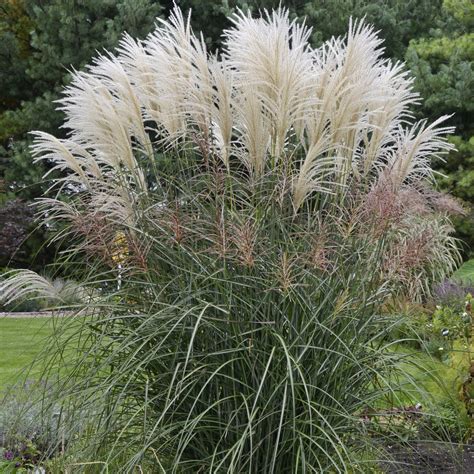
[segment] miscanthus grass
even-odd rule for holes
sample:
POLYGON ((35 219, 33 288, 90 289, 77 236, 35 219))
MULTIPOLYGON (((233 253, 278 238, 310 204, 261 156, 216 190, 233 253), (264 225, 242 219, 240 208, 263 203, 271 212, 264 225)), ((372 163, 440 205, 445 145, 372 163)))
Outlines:
MULTIPOLYGON (((382 58, 381 41, 370 26, 353 21, 345 38, 335 38, 316 50, 308 46, 309 27, 291 21, 282 9, 254 18, 241 12, 233 18, 234 26, 224 33, 222 50, 212 56, 178 9, 143 42, 125 35, 117 52, 99 56, 85 72, 76 72, 58 105, 66 115, 67 140, 36 131, 33 149, 37 160, 45 160, 57 176, 46 196, 37 202, 40 221, 56 231, 54 238, 62 243, 61 271, 81 282, 84 304, 74 307, 89 316, 70 320, 80 336, 76 361, 66 375, 52 381, 54 400, 66 414, 63 429, 70 456, 100 468, 119 463, 121 472, 131 472, 139 466, 152 472, 225 472, 238 473, 367 472, 367 452, 376 457, 359 414, 386 395, 396 396, 392 383, 393 354, 383 344, 388 323, 378 316, 381 302, 400 293, 418 299, 455 267, 458 256, 448 216, 457 204, 432 189, 432 162, 451 149, 443 121, 414 123, 408 109, 418 100, 404 66, 382 58)), ((11 302, 18 294, 52 294, 43 278, 21 271, 2 282, 3 297, 11 302)), ((64 350, 62 346, 51 353, 51 367, 64 350)))

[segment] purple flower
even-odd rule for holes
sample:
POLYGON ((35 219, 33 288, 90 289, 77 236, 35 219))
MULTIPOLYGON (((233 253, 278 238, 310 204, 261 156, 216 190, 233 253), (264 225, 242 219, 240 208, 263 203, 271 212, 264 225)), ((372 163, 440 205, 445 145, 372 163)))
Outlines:
POLYGON ((13 451, 9 450, 5 450, 3 454, 4 458, 8 461, 12 461, 14 457, 14 455, 13 451))
POLYGON ((446 280, 433 288, 433 295, 436 301, 449 304, 450 300, 456 300, 460 301, 465 299, 466 294, 472 292, 473 288, 468 285, 451 280, 446 280))

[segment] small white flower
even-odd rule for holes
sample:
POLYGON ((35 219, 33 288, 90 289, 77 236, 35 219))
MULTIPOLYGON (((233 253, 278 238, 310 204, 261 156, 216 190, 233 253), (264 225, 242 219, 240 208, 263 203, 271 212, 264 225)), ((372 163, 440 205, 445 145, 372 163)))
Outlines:
POLYGON ((440 305, 436 305, 436 309, 439 310, 441 310, 442 307, 440 305))

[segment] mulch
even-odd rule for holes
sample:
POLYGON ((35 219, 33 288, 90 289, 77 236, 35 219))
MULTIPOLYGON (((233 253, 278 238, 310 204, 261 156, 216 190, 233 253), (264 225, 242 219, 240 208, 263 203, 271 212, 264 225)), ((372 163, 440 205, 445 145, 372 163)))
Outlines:
POLYGON ((421 442, 408 446, 389 446, 388 450, 393 459, 391 463, 382 464, 382 469, 388 474, 470 474, 474 473, 474 444, 469 444, 462 446, 447 443, 431 442, 433 443, 421 442))

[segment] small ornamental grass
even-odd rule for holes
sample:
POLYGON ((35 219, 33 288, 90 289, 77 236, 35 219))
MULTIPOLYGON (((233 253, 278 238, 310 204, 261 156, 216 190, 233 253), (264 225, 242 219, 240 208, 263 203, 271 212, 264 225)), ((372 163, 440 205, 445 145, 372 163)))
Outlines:
MULTIPOLYGON (((86 72, 76 72, 59 105, 66 115, 67 140, 36 131, 34 153, 62 175, 38 204, 40 221, 56 231, 54 238, 62 242, 61 270, 82 283, 85 303, 73 306, 89 316, 72 318, 66 324, 76 329, 79 342, 75 365, 55 383, 54 403, 63 403, 69 454, 80 461, 120 465, 120 472, 131 472, 137 466, 156 472, 231 472, 236 473, 367 472, 367 462, 375 457, 360 414, 386 395, 396 396, 390 375, 395 357, 382 344, 388 323, 377 314, 386 297, 401 294, 419 298, 455 268, 458 256, 448 215, 457 204, 430 188, 433 173, 429 162, 450 150, 441 121, 412 123, 408 108, 418 100, 403 66, 381 58, 381 42, 372 29, 361 22, 350 24, 348 34, 314 49, 308 45, 309 29, 288 19, 287 12, 279 10, 255 19, 241 12, 233 18, 234 27, 224 33, 222 52, 210 55, 203 40, 192 33, 189 21, 178 10, 143 42, 125 36, 117 53, 99 56, 86 72)), ((29 272, 19 272, 4 281, 2 288, 5 299, 30 292, 41 293, 45 280, 29 272)), ((49 366, 54 367, 65 348, 53 350, 49 366)))

